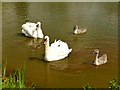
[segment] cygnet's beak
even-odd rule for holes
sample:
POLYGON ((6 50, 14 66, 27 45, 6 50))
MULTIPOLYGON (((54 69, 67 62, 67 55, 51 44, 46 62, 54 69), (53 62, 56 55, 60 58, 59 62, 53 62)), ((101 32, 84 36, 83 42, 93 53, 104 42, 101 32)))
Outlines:
POLYGON ((94 50, 93 53, 93 54, 97 54, 94 50))

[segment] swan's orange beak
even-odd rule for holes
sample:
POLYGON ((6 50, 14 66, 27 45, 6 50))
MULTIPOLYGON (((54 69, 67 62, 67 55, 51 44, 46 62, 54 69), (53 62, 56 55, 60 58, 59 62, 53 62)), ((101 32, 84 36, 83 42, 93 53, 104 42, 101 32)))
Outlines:
POLYGON ((46 43, 46 41, 44 41, 44 46, 46 43))
POLYGON ((47 40, 48 39, 44 39, 44 46, 46 44, 47 40))

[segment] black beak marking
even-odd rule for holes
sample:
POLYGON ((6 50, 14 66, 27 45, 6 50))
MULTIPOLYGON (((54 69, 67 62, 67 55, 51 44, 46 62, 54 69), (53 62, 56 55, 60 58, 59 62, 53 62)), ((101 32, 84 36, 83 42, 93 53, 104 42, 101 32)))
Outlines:
POLYGON ((47 41, 47 39, 44 39, 44 41, 47 41))

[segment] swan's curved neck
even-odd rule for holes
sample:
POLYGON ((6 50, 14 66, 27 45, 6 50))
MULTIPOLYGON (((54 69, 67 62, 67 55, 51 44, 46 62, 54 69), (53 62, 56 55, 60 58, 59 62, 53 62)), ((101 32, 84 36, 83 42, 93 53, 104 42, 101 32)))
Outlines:
POLYGON ((49 47, 49 38, 48 38, 45 45, 45 51, 47 54, 49 47))
POLYGON ((97 53, 96 56, 96 60, 98 60, 99 53, 97 53))
POLYGON ((38 26, 36 32, 37 30, 37 37, 41 36, 39 37, 43 38, 43 33, 41 29, 41 26, 38 26))

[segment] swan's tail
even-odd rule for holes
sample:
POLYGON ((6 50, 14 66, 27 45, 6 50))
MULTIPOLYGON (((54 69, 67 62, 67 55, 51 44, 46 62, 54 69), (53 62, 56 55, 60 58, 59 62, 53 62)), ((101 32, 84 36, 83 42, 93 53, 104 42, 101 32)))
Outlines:
POLYGON ((69 49, 69 54, 72 50, 73 49, 69 49))

